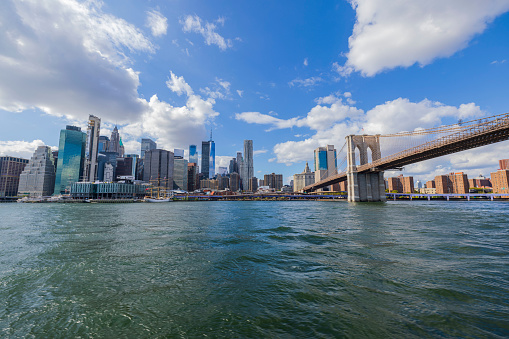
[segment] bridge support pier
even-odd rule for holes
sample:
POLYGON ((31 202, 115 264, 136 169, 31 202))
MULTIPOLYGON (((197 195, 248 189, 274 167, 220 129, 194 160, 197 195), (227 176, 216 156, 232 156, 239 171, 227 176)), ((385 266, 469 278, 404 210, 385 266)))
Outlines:
POLYGON ((368 163, 368 147, 372 153, 372 162, 381 158, 379 135, 351 135, 346 137, 347 141, 347 155, 348 167, 347 171, 348 193, 348 202, 365 202, 386 201, 385 188, 385 184, 383 175, 383 171, 378 171, 363 173, 358 173, 355 158, 355 151, 358 147, 360 154, 360 165, 368 163))

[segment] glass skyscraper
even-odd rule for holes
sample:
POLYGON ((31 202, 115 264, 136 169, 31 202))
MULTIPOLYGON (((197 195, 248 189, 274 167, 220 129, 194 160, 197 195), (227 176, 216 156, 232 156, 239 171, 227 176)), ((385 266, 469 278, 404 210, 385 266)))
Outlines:
POLYGON ((57 169, 55 181, 55 187, 54 194, 62 194, 68 192, 72 183, 79 181, 83 174, 84 161, 85 157, 85 150, 87 134, 82 132, 81 133, 81 128, 73 126, 67 126, 65 130, 61 130, 60 136, 58 157, 57 164, 57 169))
POLYGON ((202 144, 202 157, 201 172, 203 176, 203 179, 208 179, 209 177, 209 171, 210 151, 210 145, 208 141, 203 141, 202 144))
POLYGON ((153 140, 146 138, 142 138, 141 141, 141 158, 143 159, 146 151, 157 149, 157 144, 153 140))
POLYGON ((209 178, 214 178, 215 174, 215 145, 214 141, 211 140, 209 141, 210 145, 209 166, 209 178))
POLYGON ((189 163, 193 163, 198 164, 198 157, 197 146, 195 145, 190 145, 189 148, 189 163))

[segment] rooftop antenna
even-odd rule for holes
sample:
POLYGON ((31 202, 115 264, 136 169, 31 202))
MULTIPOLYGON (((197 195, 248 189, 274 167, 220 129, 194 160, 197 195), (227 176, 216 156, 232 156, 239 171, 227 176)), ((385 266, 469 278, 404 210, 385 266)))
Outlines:
POLYGON ((211 127, 210 134, 210 141, 212 141, 212 129, 211 127))

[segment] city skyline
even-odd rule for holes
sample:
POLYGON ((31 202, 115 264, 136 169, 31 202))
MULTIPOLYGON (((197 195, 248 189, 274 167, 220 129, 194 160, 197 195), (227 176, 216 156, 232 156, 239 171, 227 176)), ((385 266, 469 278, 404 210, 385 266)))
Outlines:
MULTIPOLYGON (((136 3, 56 1, 6 2, 0 5, 0 16, 10 29, 0 33, 6 43, 0 47, 2 79, 0 83, 0 113, 2 117, 0 154, 28 158, 40 145, 58 146, 60 130, 66 125, 76 125, 86 132, 89 113, 101 117, 101 135, 110 136, 117 124, 127 153, 139 153, 141 138, 151 138, 163 149, 188 149, 189 145, 200 145, 212 127, 216 146, 216 167, 227 167, 230 161, 243 147, 242 140, 254 140, 255 176, 259 178, 268 173, 282 173, 287 184, 293 174, 301 173, 306 161, 313 163, 313 149, 332 145, 339 150, 347 134, 385 133, 424 128, 508 112, 504 99, 509 65, 506 61, 509 50, 504 38, 509 25, 508 4, 502 1, 459 1, 404 4, 398 1, 383 7, 368 1, 342 1, 313 4, 302 2, 225 3, 220 6, 189 1, 169 5, 161 1, 151 2, 150 6, 136 3), (386 33, 386 38, 374 34, 374 30, 386 33), (37 15, 41 21, 29 20, 37 15), (54 74, 51 78, 39 74, 54 74)), ((499 159, 505 158, 508 141, 409 166, 403 173, 422 180, 453 171, 463 171, 471 176, 490 173, 499 159)))

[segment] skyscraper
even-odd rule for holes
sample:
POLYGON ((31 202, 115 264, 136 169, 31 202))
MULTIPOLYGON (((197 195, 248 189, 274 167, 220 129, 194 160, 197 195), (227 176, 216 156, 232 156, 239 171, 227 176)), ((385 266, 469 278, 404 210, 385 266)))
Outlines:
POLYGON ((244 190, 247 190, 249 185, 249 180, 254 177, 253 154, 253 140, 244 140, 244 154, 242 170, 241 176, 244 190))
POLYGON ((111 152, 116 152, 120 157, 120 136, 116 124, 112 132, 109 145, 108 151, 111 152))
POLYGON ((333 145, 328 145, 325 147, 320 147, 314 150, 314 154, 315 176, 315 182, 325 179, 337 173, 337 168, 336 151, 333 145))
POLYGON ((210 145, 209 141, 202 141, 202 157, 201 170, 202 176, 205 180, 209 178, 209 171, 210 151, 210 145))
POLYGON ((211 138, 209 142, 210 144, 209 166, 209 178, 214 178, 215 176, 215 144, 213 140, 212 139, 212 131, 211 133, 211 138))
POLYGON ((18 192, 19 182, 20 175, 29 161, 30 160, 8 156, 2 156, 0 159, 0 197, 12 196, 16 196, 18 192))
POLYGON ((98 147, 99 141, 100 125, 101 119, 93 115, 89 115, 89 120, 88 124, 87 137, 85 152, 85 161, 84 176, 83 181, 92 182, 97 179, 98 157, 98 147))
POLYGON ((39 146, 34 153, 29 162, 21 174, 19 183, 18 194, 33 196, 48 196, 54 193, 55 181, 55 170, 52 152, 50 146, 39 146))
POLYGON ((157 144, 152 140, 147 138, 142 138, 141 141, 141 157, 143 160, 146 151, 151 150, 153 150, 157 148, 157 144))
POLYGON ((198 157, 197 146, 195 145, 190 145, 189 148, 189 163, 195 163, 197 166, 198 164, 198 157))
POLYGON ((73 126, 66 126, 66 130, 61 130, 60 135, 59 147, 56 173, 54 194, 62 194, 69 190, 72 183, 79 181, 83 174, 84 163, 87 134, 81 132, 81 128, 73 126))
POLYGON ((151 183, 155 186, 164 187, 171 189, 173 188, 174 157, 173 152, 159 149, 151 150, 145 152, 144 166, 143 181, 151 183))

